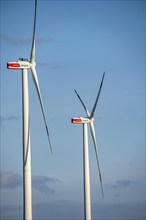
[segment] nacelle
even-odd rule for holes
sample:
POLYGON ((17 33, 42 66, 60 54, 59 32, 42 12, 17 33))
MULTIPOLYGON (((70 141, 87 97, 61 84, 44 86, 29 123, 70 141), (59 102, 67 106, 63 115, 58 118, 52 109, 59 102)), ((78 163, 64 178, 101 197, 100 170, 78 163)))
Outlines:
POLYGON ((8 62, 7 64, 7 68, 10 69, 29 69, 31 67, 31 63, 29 61, 25 61, 19 60, 20 61, 12 62, 8 62))
POLYGON ((90 123, 90 119, 89 118, 79 117, 77 118, 72 118, 71 121, 73 123, 90 123))

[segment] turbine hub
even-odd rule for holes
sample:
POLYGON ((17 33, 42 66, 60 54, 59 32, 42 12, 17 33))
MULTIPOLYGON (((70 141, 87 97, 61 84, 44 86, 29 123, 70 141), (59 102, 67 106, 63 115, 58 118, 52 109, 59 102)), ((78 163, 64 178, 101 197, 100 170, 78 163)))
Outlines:
POLYGON ((36 62, 35 61, 31 61, 33 62, 30 62, 30 65, 34 67, 36 66, 36 62))
POLYGON ((94 117, 93 117, 89 119, 92 120, 90 121, 94 122, 94 117))

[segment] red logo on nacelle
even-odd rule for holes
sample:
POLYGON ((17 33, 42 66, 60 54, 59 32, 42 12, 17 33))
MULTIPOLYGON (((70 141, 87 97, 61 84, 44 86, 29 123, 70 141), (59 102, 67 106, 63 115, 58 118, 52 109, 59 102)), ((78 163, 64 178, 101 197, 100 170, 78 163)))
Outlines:
POLYGON ((72 118, 71 122, 72 120, 72 123, 82 123, 82 119, 80 118, 72 118))
POLYGON ((7 63, 7 68, 16 68, 20 67, 20 64, 18 63, 7 63))

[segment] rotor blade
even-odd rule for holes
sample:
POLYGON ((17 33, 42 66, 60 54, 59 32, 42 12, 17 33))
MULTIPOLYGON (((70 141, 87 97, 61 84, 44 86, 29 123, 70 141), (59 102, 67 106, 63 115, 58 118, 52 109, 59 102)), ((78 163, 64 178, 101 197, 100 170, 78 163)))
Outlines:
POLYGON ((93 121, 90 121, 90 129, 93 141, 94 145, 94 146, 96 157, 97 164, 99 176, 101 188, 102 196, 104 197, 103 189, 102 182, 102 178, 100 168, 99 160, 97 148, 96 139, 94 126, 93 121))
POLYGON ((52 150, 50 138, 47 124, 45 114, 42 100, 39 86, 37 75, 36 70, 34 66, 32 66, 31 69, 33 79, 37 92, 41 107, 43 116, 46 129, 47 134, 50 147, 51 152, 52 154, 52 150))
POLYGON ((30 61, 32 64, 35 60, 35 39, 36 25, 36 19, 37 5, 37 0, 35 0, 35 6, 34 21, 33 34, 32 41, 32 45, 30 57, 30 61))
POLYGON ((74 90, 82 105, 87 115, 87 117, 90 117, 90 114, 86 107, 84 103, 79 95, 76 90, 74 90))
POLYGON ((101 90, 104 78, 105 74, 105 73, 104 71, 102 78, 100 86, 96 100, 93 108, 90 116, 92 118, 94 115, 97 104, 101 90))

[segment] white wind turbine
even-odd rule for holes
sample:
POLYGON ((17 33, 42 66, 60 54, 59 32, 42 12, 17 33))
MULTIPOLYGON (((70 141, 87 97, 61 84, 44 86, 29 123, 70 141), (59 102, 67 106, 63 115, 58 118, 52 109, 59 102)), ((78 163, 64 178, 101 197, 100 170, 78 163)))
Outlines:
POLYGON ((31 69, 32 76, 38 96, 42 112, 46 130, 48 138, 51 151, 52 153, 52 149, 48 130, 43 104, 41 95, 40 90, 38 79, 36 71, 35 54, 35 42, 36 22, 37 1, 38 0, 35 0, 35 5, 34 22, 31 53, 30 56, 30 60, 24 58, 20 58, 19 61, 13 62, 8 62, 7 64, 7 68, 9 69, 13 69, 22 70, 22 104, 23 124, 23 203, 24 211, 23 209, 24 220, 31 220, 32 218, 32 206, 31 177, 31 156, 30 141, 30 137, 29 116, 29 104, 28 83, 28 69, 31 69))
POLYGON ((89 159, 88 140, 88 131, 87 124, 90 124, 90 130, 93 141, 96 156, 98 171, 100 181, 102 196, 104 196, 103 191, 102 180, 99 162, 99 158, 97 148, 95 132, 94 125, 94 115, 99 97, 101 90, 105 74, 105 72, 102 77, 101 83, 100 86, 95 103, 92 110, 91 114, 90 114, 81 98, 75 89, 75 92, 79 99, 86 113, 87 117, 84 117, 72 118, 72 123, 79 123, 83 124, 83 160, 84 178, 84 216, 85 220, 91 220, 91 210, 90 191, 90 178, 89 163, 89 159))

